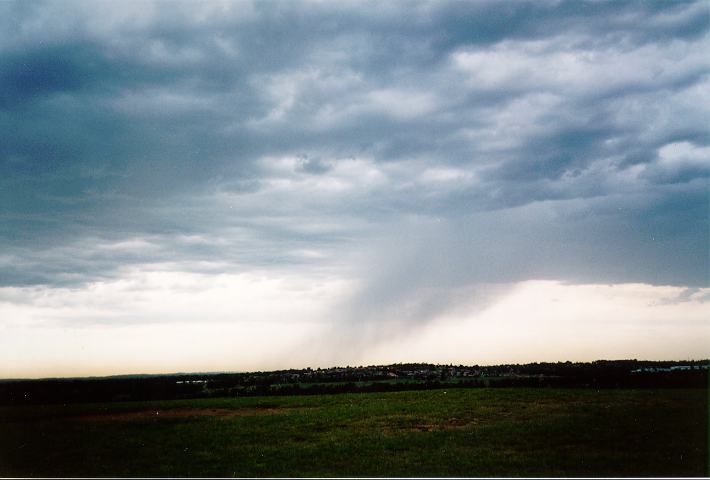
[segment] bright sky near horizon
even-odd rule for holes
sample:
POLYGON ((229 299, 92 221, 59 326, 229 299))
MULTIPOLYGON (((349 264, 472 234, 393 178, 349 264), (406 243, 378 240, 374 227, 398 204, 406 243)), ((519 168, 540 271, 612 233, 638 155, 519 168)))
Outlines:
POLYGON ((476 364, 593 359, 697 359, 710 357, 710 13, 704 1, 366 2, 143 2, 0 2, 0 378, 269 369, 414 361, 476 364))

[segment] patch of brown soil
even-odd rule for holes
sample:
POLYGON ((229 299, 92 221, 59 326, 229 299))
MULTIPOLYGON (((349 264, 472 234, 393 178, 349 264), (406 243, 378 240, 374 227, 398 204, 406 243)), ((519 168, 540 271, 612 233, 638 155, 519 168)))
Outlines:
POLYGON ((435 423, 417 424, 408 429, 411 431, 421 431, 450 430, 463 429, 470 426, 478 425, 480 421, 475 418, 469 421, 456 418, 452 418, 440 423, 435 423))
POLYGON ((119 412, 91 413, 70 417, 69 418, 73 420, 88 421, 117 421, 134 420, 152 418, 169 418, 212 417, 232 417, 245 416, 266 415, 283 413, 290 410, 286 408, 274 407, 247 407, 234 409, 226 408, 183 408, 157 409, 119 412))

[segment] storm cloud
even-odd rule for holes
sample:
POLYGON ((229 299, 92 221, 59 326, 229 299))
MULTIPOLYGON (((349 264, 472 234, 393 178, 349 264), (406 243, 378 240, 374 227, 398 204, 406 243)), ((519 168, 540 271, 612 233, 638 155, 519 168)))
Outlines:
POLYGON ((135 269, 180 271, 215 275, 266 270, 311 276, 332 275, 358 280, 358 287, 343 309, 344 317, 361 319, 412 303, 411 318, 422 319, 458 303, 458 297, 476 286, 545 279, 573 283, 641 283, 690 287, 708 287, 708 176, 710 171, 708 7, 705 2, 149 2, 5 2, 0 5, 0 286, 70 288, 118 278, 135 269))

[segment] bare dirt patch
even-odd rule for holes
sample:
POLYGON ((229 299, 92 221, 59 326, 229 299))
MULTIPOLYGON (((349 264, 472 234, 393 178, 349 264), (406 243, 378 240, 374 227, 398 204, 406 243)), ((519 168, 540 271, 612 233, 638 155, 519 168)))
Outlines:
POLYGON ((183 408, 157 409, 119 412, 95 412, 69 417, 67 417, 73 420, 86 421, 120 421, 145 419, 205 417, 221 417, 225 418, 234 417, 279 414, 294 410, 293 408, 271 407, 246 407, 233 409, 227 408, 183 408))
POLYGON ((410 431, 423 431, 421 432, 440 430, 452 430, 465 429, 470 427, 479 425, 480 420, 476 418, 468 420, 453 418, 448 419, 448 420, 437 423, 423 423, 414 425, 414 426, 406 429, 410 431))

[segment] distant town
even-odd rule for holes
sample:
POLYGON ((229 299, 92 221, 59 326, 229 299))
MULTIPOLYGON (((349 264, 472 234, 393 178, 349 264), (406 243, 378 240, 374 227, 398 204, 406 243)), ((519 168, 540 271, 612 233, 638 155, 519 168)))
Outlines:
POLYGON ((182 373, 159 375, 129 375, 106 377, 45 379, 37 380, 0 380, 0 404, 72 403, 77 402, 151 400, 223 397, 352 393, 435 389, 439 388, 554 387, 598 388, 707 388, 709 360, 674 361, 601 360, 592 362, 565 362, 493 365, 495 366, 412 363, 370 366, 339 366, 328 368, 309 368, 259 372, 231 373, 182 373))

